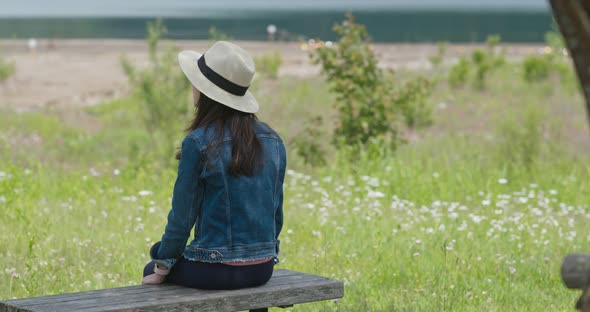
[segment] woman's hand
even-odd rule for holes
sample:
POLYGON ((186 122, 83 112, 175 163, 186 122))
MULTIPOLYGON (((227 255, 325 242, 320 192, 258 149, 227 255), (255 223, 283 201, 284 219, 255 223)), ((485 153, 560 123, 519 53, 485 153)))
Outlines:
POLYGON ((154 273, 146 276, 143 278, 142 283, 144 285, 153 285, 162 284, 164 281, 166 276, 154 273))

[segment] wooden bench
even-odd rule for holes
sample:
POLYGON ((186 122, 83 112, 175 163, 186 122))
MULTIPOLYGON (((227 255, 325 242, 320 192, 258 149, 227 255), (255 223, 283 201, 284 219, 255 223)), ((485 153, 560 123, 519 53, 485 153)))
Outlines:
POLYGON ((288 270, 276 270, 268 283, 260 287, 221 291, 192 289, 170 284, 130 286, 126 287, 57 295, 11 300, 0 302, 0 312, 27 311, 178 311, 239 311, 244 310, 257 311, 268 311, 268 307, 287 307, 297 304, 325 300, 342 298, 344 291, 343 283, 337 280, 288 270))
POLYGON ((590 312, 590 254, 570 254, 565 257, 562 263, 561 270, 562 279, 567 288, 573 289, 582 289, 582 294, 576 304, 576 308, 583 312, 590 312))

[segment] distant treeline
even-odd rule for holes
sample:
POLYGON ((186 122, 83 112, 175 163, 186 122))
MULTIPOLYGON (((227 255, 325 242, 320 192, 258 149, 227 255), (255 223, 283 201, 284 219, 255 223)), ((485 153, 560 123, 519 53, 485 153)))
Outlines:
MULTIPOLYGON (((504 42, 544 42, 544 33, 551 29, 552 20, 549 12, 539 11, 519 11, 509 12, 493 11, 487 12, 457 11, 360 11, 354 12, 358 22, 365 24, 374 42, 429 42, 438 41, 461 42, 482 42, 491 34, 499 34, 504 42)), ((295 40, 317 38, 324 40, 335 40, 332 27, 335 23, 342 20, 345 12, 321 11, 264 11, 256 14, 240 15, 210 18, 164 18, 168 31, 167 37, 173 39, 208 39, 211 25, 238 40, 267 40, 266 28, 270 24, 275 24, 277 29, 276 40, 295 40)), ((0 38, 145 38, 146 23, 154 18, 106 18, 0 18, 0 38)))

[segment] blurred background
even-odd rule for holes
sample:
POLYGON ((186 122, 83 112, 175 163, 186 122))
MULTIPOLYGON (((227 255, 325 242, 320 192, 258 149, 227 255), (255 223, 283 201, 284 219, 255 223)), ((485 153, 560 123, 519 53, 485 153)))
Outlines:
POLYGON ((175 0, 164 3, 155 0, 122 2, 113 0, 101 1, 90 1, 60 0, 47 3, 40 1, 28 0, 24 1, 3 1, 1 13, 0 38, 119 38, 136 39, 145 37, 145 22, 154 17, 167 17, 168 37, 172 39, 208 39, 211 25, 229 34, 237 40, 267 40, 266 26, 271 23, 277 26, 277 39, 282 40, 316 39, 333 40, 335 36, 331 29, 333 24, 341 20, 344 13, 353 9, 359 22, 371 29, 371 37, 374 42, 425 42, 440 41, 463 42, 482 42, 491 33, 499 34, 506 42, 542 42, 544 34, 550 28, 551 20, 547 4, 541 0, 512 1, 508 0, 495 1, 439 0, 414 1, 404 0, 371 0, 367 1, 339 0, 318 1, 306 0, 294 2, 288 1, 191 1, 175 0))

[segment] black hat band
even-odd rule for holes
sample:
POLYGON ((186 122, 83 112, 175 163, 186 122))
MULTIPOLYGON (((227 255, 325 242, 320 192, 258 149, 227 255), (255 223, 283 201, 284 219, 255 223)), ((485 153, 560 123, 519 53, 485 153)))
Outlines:
POLYGON ((236 84, 228 80, 216 72, 208 66, 205 61, 204 54, 197 61, 199 69, 204 76, 210 81, 218 87, 230 93, 238 96, 242 96, 246 94, 248 87, 244 87, 236 84))

